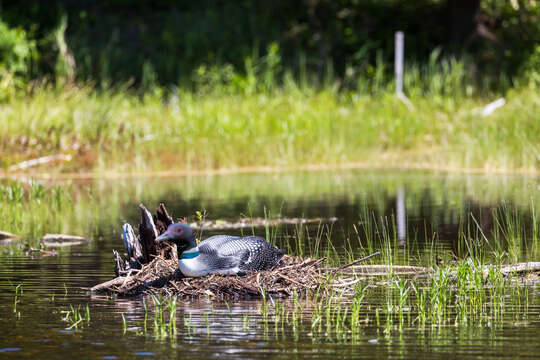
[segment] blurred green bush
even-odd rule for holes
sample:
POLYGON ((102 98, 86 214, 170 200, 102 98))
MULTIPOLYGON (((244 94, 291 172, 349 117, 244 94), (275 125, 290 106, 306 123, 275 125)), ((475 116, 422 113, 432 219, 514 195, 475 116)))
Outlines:
POLYGON ((35 60, 37 55, 35 51, 35 41, 28 38, 26 32, 21 28, 10 28, 5 23, 0 20, 0 100, 8 98, 12 96, 18 87, 22 87, 29 78, 29 71, 32 60, 35 60))

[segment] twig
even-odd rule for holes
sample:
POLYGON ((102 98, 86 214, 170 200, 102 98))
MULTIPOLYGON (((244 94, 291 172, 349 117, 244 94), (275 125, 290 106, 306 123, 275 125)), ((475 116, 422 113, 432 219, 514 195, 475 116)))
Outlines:
POLYGON ((308 266, 313 267, 325 261, 326 261, 327 258, 325 257, 322 258, 308 262, 304 264, 300 264, 302 265, 298 267, 304 267, 308 266))
POLYGON ((303 287, 307 287, 306 285, 289 278, 284 275, 280 273, 277 273, 278 276, 288 281, 303 287))
POLYGON ((175 281, 171 281, 169 282, 178 292, 179 293, 181 292, 180 288, 173 282, 175 281))
POLYGON ((350 286, 355 284, 363 280, 364 279, 357 279, 350 282, 345 283, 333 284, 334 287, 339 287, 350 286))
POLYGON ((76 322, 71 325, 70 327, 66 328, 66 330, 69 330, 76 326, 85 319, 80 318, 82 319, 80 319, 76 322))
POLYGON ((293 268, 300 268, 308 266, 312 267, 316 265, 325 261, 327 257, 323 257, 323 258, 312 260, 305 260, 301 263, 299 264, 295 264, 287 265, 283 267, 279 267, 274 269, 276 271, 280 271, 287 270, 293 268))
POLYGON ((126 284, 128 280, 131 280, 131 275, 133 271, 134 270, 129 270, 129 271, 122 284, 119 288, 123 288, 126 284))
POLYGON ((371 258, 377 255, 380 255, 380 251, 378 251, 365 257, 360 259, 355 260, 352 262, 342 266, 338 268, 333 270, 332 273, 335 273, 352 266, 358 263, 362 262, 371 258))
POLYGON ((116 286, 120 284, 124 281, 124 277, 118 277, 103 283, 94 286, 89 290, 92 292, 97 292, 103 290, 109 290, 113 288, 113 286, 116 286))

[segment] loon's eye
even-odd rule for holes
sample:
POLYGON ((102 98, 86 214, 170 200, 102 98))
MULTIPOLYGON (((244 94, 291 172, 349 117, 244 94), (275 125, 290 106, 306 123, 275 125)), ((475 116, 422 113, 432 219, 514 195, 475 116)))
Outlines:
POLYGON ((183 232, 182 231, 182 229, 180 228, 176 231, 179 233, 183 232))

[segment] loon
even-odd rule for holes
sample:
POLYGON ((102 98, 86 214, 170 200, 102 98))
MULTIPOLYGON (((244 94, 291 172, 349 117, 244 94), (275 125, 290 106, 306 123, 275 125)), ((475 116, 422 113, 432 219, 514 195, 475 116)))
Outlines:
POLYGON ((219 235, 213 236, 197 244, 191 227, 187 224, 179 222, 169 225, 166 232, 157 237, 154 241, 158 242, 166 240, 176 244, 178 253, 178 266, 181 273, 187 277, 199 277, 211 274, 234 275, 245 275, 253 272, 271 269, 278 265, 285 251, 277 248, 261 237, 253 236, 242 237, 226 235, 219 235))

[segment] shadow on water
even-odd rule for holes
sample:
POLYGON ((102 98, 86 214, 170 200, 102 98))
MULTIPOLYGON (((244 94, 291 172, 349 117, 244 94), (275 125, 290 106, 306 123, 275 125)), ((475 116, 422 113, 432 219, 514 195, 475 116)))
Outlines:
MULTIPOLYGON (((226 358, 291 357, 315 356, 320 358, 341 357, 375 358, 426 356, 433 358, 456 358, 536 356, 540 347, 540 288, 531 282, 506 300, 505 310, 499 318, 470 323, 448 322, 441 326, 419 326, 416 310, 406 310, 401 320, 392 319, 392 327, 384 325, 388 319, 385 310, 397 295, 383 286, 368 287, 358 310, 359 327, 339 333, 339 322, 331 322, 332 329, 317 331, 320 325, 312 320, 317 311, 308 301, 284 320, 274 317, 265 321, 260 301, 226 303, 209 300, 179 301, 174 320, 176 332, 155 323, 157 311, 151 298, 117 299, 90 295, 81 289, 112 278, 112 249, 121 249, 120 228, 123 221, 138 223, 138 202, 144 202, 150 209, 163 201, 175 216, 192 218, 197 210, 206 210, 208 219, 236 220, 241 217, 271 217, 337 218, 338 222, 304 225, 284 225, 268 230, 274 242, 294 253, 306 256, 332 253, 338 262, 347 262, 350 258, 386 246, 391 248, 392 263, 430 266, 480 254, 487 262, 502 257, 505 262, 539 260, 538 215, 540 211, 540 180, 534 177, 511 176, 497 177, 436 174, 420 172, 362 171, 343 171, 198 177, 152 180, 97 180, 86 182, 42 183, 6 181, 0 183, 0 229, 21 235, 22 241, 0 246, 0 352, 22 357, 59 358, 76 353, 95 358, 153 357, 170 358, 201 356, 226 358), (59 232, 85 236, 91 240, 86 244, 56 249, 56 256, 26 256, 29 247, 38 247, 42 234, 59 232)), ((229 233, 267 235, 264 228, 225 231, 229 233)), ((204 230, 203 237, 222 232, 204 230)), ((298 305, 284 302, 289 311, 298 305)), ((413 303, 402 309, 415 308, 413 303)), ((170 310, 163 314, 169 320, 170 310)))

